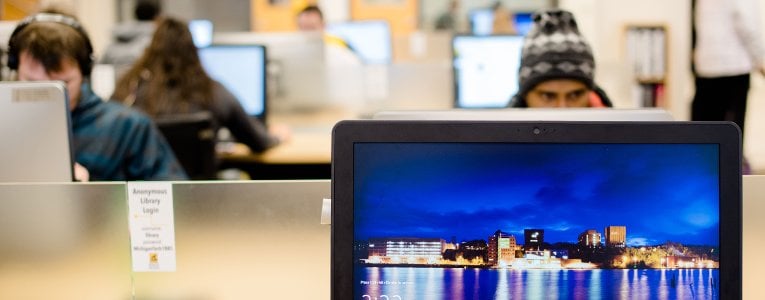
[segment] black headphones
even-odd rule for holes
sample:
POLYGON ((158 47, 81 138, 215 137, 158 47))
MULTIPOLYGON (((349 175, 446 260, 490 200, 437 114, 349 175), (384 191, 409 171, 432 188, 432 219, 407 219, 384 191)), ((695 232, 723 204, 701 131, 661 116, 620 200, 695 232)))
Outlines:
POLYGON ((19 53, 17 35, 27 26, 32 23, 39 22, 50 22, 62 24, 70 27, 76 30, 83 37, 88 54, 86 59, 76 58, 80 67, 81 72, 84 77, 89 77, 95 60, 93 53, 93 48, 89 38, 82 25, 75 19, 61 14, 43 13, 39 13, 28 17, 19 22, 19 23, 12 33, 9 39, 8 48, 7 66, 12 70, 17 70, 19 66, 19 53))

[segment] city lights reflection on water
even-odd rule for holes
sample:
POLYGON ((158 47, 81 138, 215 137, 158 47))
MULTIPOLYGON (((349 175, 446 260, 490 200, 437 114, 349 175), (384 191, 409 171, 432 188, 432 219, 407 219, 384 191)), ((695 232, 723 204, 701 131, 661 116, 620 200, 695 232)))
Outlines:
POLYGON ((357 267, 355 277, 360 284, 356 287, 356 299, 450 299, 458 300, 475 299, 543 299, 554 298, 599 299, 606 298, 629 299, 639 298, 662 299, 719 299, 716 285, 719 271, 715 269, 607 269, 585 270, 522 270, 500 269, 444 268, 387 267, 357 267))

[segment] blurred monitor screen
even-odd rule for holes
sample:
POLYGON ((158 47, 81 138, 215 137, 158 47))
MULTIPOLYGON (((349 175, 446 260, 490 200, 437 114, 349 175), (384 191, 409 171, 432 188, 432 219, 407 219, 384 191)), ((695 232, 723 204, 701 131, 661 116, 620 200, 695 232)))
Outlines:
POLYGON ((342 39, 354 52, 358 54, 364 63, 369 64, 389 64, 392 59, 391 34, 389 25, 386 21, 378 20, 368 20, 364 21, 355 21, 329 24, 325 31, 332 36, 342 39))
POLYGON ((491 9, 485 8, 487 9, 478 9, 471 11, 469 15, 472 33, 476 35, 490 35, 493 30, 493 21, 494 17, 491 9))
POLYGON ((248 115, 262 119, 266 116, 266 85, 265 76, 266 48, 261 45, 213 45, 209 47, 199 49, 200 59, 205 69, 211 77, 225 86, 239 101, 248 115))
POLYGON ((322 34, 318 32, 223 32, 215 34, 214 45, 240 45, 257 44, 264 45, 267 49, 267 78, 269 109, 275 111, 308 110, 323 107, 329 99, 327 82, 324 65, 324 40, 322 34))
MULTIPOLYGON (((489 8, 480 9, 472 10, 469 14, 472 35, 489 35, 493 33, 494 12, 489 8)), ((516 12, 513 16, 515 27, 517 34, 525 36, 531 28, 533 23, 532 14, 534 13, 526 12, 516 12)))
POLYGON ((213 34, 213 25, 212 21, 204 19, 197 19, 189 21, 189 29, 192 35, 193 40, 196 47, 200 48, 209 46, 212 44, 213 34))
POLYGON ((523 40, 523 36, 511 35, 492 35, 488 36, 467 35, 463 36, 455 36, 452 42, 453 58, 453 69, 455 88, 455 107, 464 108, 491 108, 506 107, 511 97, 518 91, 518 76, 523 40))

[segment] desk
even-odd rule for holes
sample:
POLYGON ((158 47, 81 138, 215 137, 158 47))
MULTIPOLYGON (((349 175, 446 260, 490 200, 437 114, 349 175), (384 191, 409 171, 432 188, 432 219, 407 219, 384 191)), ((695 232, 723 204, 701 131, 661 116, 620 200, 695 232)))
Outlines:
POLYGON ((322 111, 306 112, 299 112, 287 114, 281 113, 270 118, 268 123, 287 125, 291 131, 291 138, 279 145, 262 153, 252 153, 246 146, 241 144, 225 145, 219 148, 219 157, 221 161, 221 168, 238 168, 248 173, 252 179, 331 179, 331 138, 333 125, 343 119, 355 119, 356 116, 341 109, 327 109, 322 111))

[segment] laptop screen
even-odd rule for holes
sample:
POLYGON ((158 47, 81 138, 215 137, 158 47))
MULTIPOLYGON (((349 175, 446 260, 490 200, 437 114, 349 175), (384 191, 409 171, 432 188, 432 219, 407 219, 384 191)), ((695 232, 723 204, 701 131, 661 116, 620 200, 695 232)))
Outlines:
MULTIPOLYGON (((464 142, 423 138, 430 141, 359 141, 352 145, 352 237, 353 299, 474 299, 609 298, 721 299, 721 259, 734 257, 735 250, 725 250, 721 228, 723 205, 721 186, 722 144, 691 142, 621 142, 533 141, 464 142)), ((545 129, 536 129, 535 135, 545 135, 545 129)))
POLYGON ((224 85, 238 100, 248 115, 264 120, 266 112, 266 80, 265 76, 266 54, 265 46, 260 45, 215 45, 199 49, 199 56, 202 64, 209 76, 224 85))
POLYGON ((455 107, 462 108, 493 108, 506 107, 510 99, 518 91, 518 72, 520 65, 521 53, 523 42, 523 36, 507 35, 493 35, 491 36, 454 36, 452 43, 452 47, 454 55, 453 68, 455 91, 455 107))

